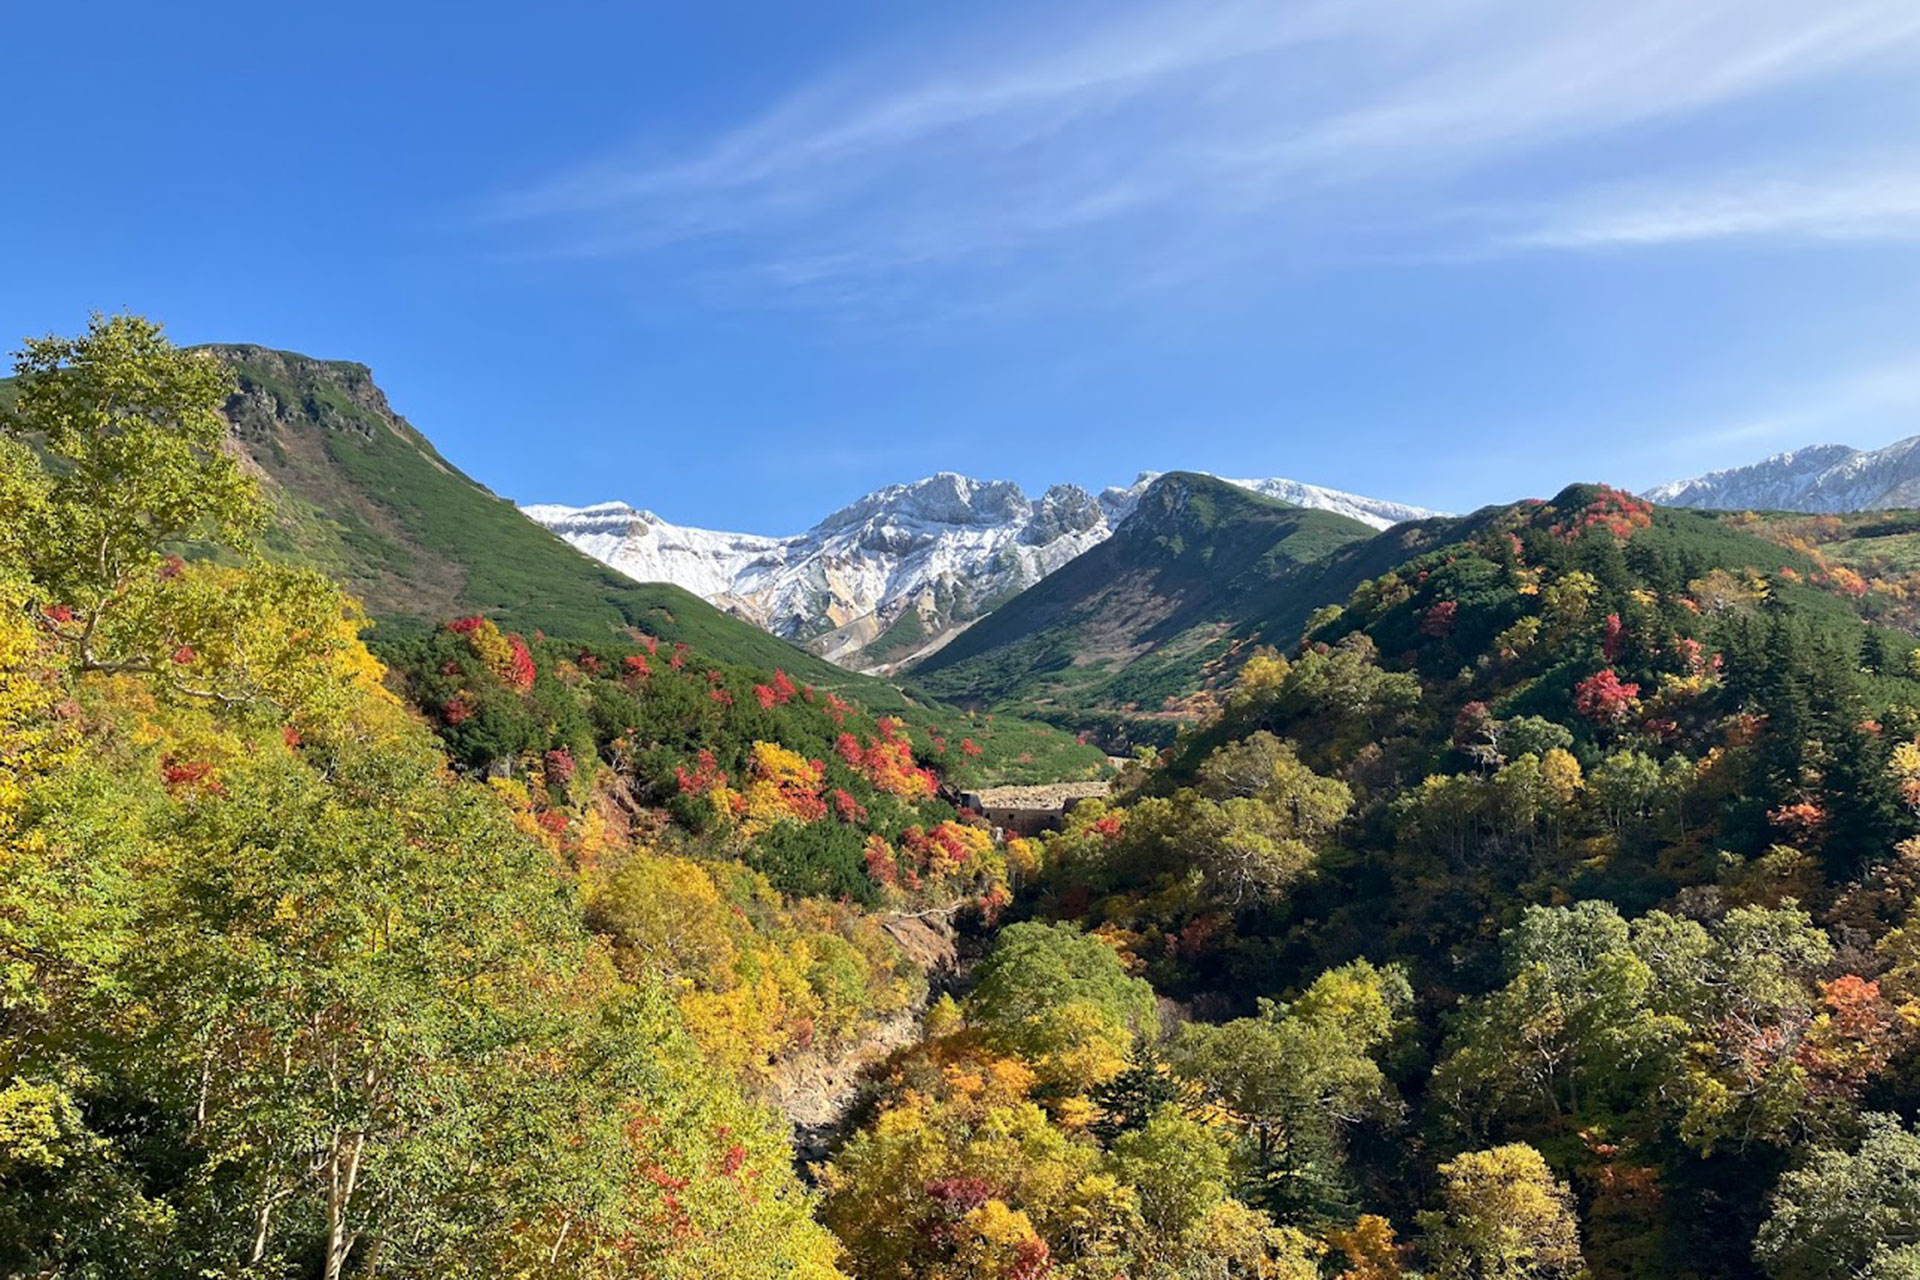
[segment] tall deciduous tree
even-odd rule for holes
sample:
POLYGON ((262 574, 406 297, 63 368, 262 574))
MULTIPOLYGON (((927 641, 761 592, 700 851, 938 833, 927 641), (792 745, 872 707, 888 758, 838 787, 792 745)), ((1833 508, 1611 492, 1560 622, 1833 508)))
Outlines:
POLYGON ((1867 1134, 1855 1152, 1829 1148, 1816 1152, 1808 1166, 1784 1174, 1774 1195, 1772 1213, 1760 1230, 1754 1254, 1773 1280, 1830 1280, 1867 1275, 1893 1279, 1913 1274, 1916 1245, 1920 1245, 1920 1136, 1890 1115, 1869 1116, 1867 1134))
POLYGON ((42 625, 70 648, 76 665, 83 670, 153 667, 158 655, 108 645, 101 629, 134 589, 153 577, 166 544, 203 535, 232 544, 258 528, 263 513, 253 485, 223 446, 227 427, 220 413, 232 376, 212 355, 175 348, 155 324, 134 315, 94 316, 85 335, 27 340, 15 361, 19 394, 3 425, 46 450, 49 474, 39 499, 46 521, 27 547, 27 568, 47 594, 35 611, 42 625))
POLYGON ((1574 1280, 1585 1275, 1571 1193, 1553 1174, 1537 1150, 1523 1143, 1464 1154, 1440 1166, 1443 1207, 1419 1216, 1434 1274, 1444 1280, 1574 1280))
POLYGON ((1245 1137, 1259 1197, 1277 1212, 1339 1215, 1347 1206, 1342 1144, 1345 1132, 1367 1116, 1382 1114, 1391 1102, 1390 1088, 1373 1055, 1387 1043, 1411 1007, 1411 990, 1402 972, 1361 961, 1324 973, 1291 1005, 1266 1004, 1261 1016, 1214 1025, 1191 1024, 1183 1028, 1170 1053, 1176 1070, 1225 1111, 1245 1137))
POLYGON ((1136 1038, 1154 1027, 1155 1009, 1152 989, 1145 982, 1128 976, 1118 956, 1106 944, 1067 925, 1020 923, 1004 929, 980 969, 980 979, 966 1006, 967 1017, 995 1048, 1033 1063, 1044 1080, 1081 1091, 1104 1082, 1124 1068, 1136 1038))

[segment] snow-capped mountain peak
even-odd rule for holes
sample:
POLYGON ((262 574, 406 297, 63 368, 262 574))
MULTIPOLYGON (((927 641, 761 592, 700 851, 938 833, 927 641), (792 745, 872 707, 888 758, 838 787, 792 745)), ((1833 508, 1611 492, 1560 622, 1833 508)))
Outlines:
POLYGON ((887 486, 861 498, 822 520, 812 532, 833 530, 868 522, 882 516, 927 524, 953 525, 957 527, 997 525, 1021 519, 1031 505, 1017 484, 1007 481, 980 481, 952 472, 941 472, 918 481, 887 486))
POLYGON ((1920 505, 1920 436, 1914 436, 1870 452, 1839 444, 1821 444, 1776 454, 1752 464, 1659 485, 1645 492, 1646 499, 1666 505, 1728 509, 1783 510, 1829 513, 1920 505))
POLYGON ((614 500, 579 508, 541 503, 520 508, 526 516, 550 528, 584 552, 639 581, 670 581, 726 608, 735 582, 756 560, 777 555, 794 540, 712 531, 675 525, 650 512, 614 500))
MULTIPOLYGON (((950 471, 911 482, 886 486, 830 514, 805 533, 780 538, 682 527, 620 501, 577 507, 538 503, 521 509, 583 551, 638 580, 673 582, 836 661, 868 667, 885 667, 933 647, 974 619, 1111 535, 1159 473, 1142 473, 1131 486, 1109 488, 1096 497, 1074 484, 1054 485, 1034 499, 1011 481, 982 481, 950 471)), ((1379 528, 1437 513, 1281 479, 1229 482, 1295 505, 1333 510, 1379 528)))

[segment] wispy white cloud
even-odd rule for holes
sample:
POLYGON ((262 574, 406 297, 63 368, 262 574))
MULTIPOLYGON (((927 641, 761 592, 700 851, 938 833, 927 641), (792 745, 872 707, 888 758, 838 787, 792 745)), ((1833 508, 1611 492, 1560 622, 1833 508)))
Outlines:
MULTIPOLYGON (((901 54, 834 71, 730 131, 664 159, 609 158, 501 198, 490 213, 549 252, 608 257, 697 244, 707 269, 771 291, 846 301, 877 277, 931 277, 958 269, 1013 283, 1037 265, 1115 280, 1141 269, 1180 279, 1183 258, 1209 269, 1365 224, 1410 225, 1444 215, 1449 187, 1530 158, 1563 165, 1578 145, 1653 123, 1676 125, 1815 81, 1920 62, 1920 2, 1892 0, 1420 0, 1113 0, 1096 27, 1064 31, 1040 22, 978 38, 972 53, 937 67, 901 54)), ((1909 176, 1862 173, 1843 191, 1792 177, 1705 185, 1697 191, 1613 188, 1556 209, 1517 243, 1566 249, 1743 234, 1911 234, 1920 184, 1909 176)))
POLYGON ((1807 164, 1799 174, 1750 173, 1722 179, 1602 189, 1551 210, 1538 225, 1517 237, 1517 243, 1556 250, 1648 246, 1734 238, 1920 239, 1920 154, 1828 171, 1816 178, 1805 174, 1826 168, 1825 164, 1807 164))

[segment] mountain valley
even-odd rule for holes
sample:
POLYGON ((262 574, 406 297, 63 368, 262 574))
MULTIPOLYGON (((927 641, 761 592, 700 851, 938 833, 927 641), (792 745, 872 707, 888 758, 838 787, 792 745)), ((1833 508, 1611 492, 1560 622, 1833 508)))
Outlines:
POLYGON ((78 338, 31 341, 0 410, 0 1018, 0 1276, 310 1277, 532 1275, 605 1280, 1475 1280, 1889 1280, 1919 1223, 1894 1190, 1920 1179, 1920 714, 1920 515, 1682 510, 1597 484, 1445 517, 1177 471, 1095 497, 939 476, 858 502, 799 540, 702 534, 608 507, 553 518, 643 575, 675 569, 728 608, 602 564, 463 475, 388 405, 364 367, 253 347, 174 348, 140 317, 112 316, 78 338), (846 670, 774 633, 868 635, 891 599, 924 630, 891 678, 846 670), (1807 1240, 1844 1242, 1839 1272, 1807 1240))
MULTIPOLYGON (((671 582, 833 661, 860 669, 895 669, 930 654, 971 622, 1108 538, 1126 520, 1158 475, 1148 471, 1129 486, 1108 488, 1096 495, 1071 485, 1056 485, 1036 499, 1006 481, 983 482, 950 472, 881 489, 828 516, 805 534, 779 538, 687 528, 618 502, 575 508, 546 504, 527 505, 522 510, 581 550, 637 580, 671 582)), ((1434 515, 1431 511, 1285 480, 1267 479, 1228 482, 1291 505, 1333 512, 1376 529, 1434 515)))

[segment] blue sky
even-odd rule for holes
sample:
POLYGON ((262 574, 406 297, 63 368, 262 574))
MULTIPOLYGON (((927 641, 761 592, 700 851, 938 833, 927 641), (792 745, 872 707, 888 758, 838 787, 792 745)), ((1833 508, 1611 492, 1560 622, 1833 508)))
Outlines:
POLYGON ((0 336, 78 329, 91 309, 134 308, 166 322, 177 341, 253 341, 369 363, 399 409, 478 479, 521 501, 628 500, 686 524, 790 533, 870 488, 940 470, 1093 488, 1173 466, 1294 478, 1451 510, 1553 490, 1575 478, 1647 485, 1818 440, 1873 446, 1920 430, 1920 5, 1908 0, 1029 0, 523 5, 475 1, 464 6, 99 3, 74 22, 56 6, 10 6, 0 47, 0 92, 12 148, 0 210, 0 336))

